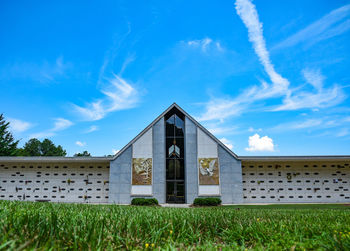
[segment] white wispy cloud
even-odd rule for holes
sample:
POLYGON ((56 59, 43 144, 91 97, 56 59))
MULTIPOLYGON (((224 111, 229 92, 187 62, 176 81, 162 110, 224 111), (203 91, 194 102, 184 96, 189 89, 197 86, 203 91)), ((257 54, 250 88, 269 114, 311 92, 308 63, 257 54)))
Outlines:
POLYGON ((307 43, 308 46, 312 45, 320 41, 342 34, 350 29, 350 20, 348 19, 350 15, 350 3, 334 10, 324 16, 296 33, 287 38, 273 47, 273 49, 280 49, 290 47, 302 43, 307 43))
POLYGON ((205 105, 206 110, 205 113, 197 117, 198 121, 202 121, 217 120, 223 122, 226 118, 239 115, 245 110, 247 105, 249 101, 249 99, 245 100, 239 97, 238 97, 234 99, 222 98, 213 98, 208 102, 205 105))
POLYGON ((56 135, 57 134, 51 131, 42 131, 44 132, 39 132, 31 134, 29 136, 30 139, 35 138, 40 139, 52 137, 56 135))
POLYGON ((308 120, 298 121, 292 122, 282 123, 272 128, 272 130, 279 131, 285 131, 302 129, 313 128, 318 127, 324 125, 324 120, 322 119, 306 119, 308 120))
POLYGON ((273 84, 269 84, 262 80, 260 86, 254 86, 245 90, 244 92, 235 98, 227 98, 223 99, 219 98, 212 98, 206 105, 206 112, 199 117, 199 120, 203 121, 210 120, 220 120, 222 121, 228 117, 240 115, 245 110, 255 101, 282 95, 290 95, 289 87, 289 81, 276 72, 270 58, 269 53, 266 48, 266 44, 263 35, 262 25, 259 20, 257 12, 254 5, 249 0, 237 0, 235 4, 237 13, 241 18, 248 30, 249 41, 253 44, 253 48, 270 79, 273 84))
POLYGON ((334 87, 325 88, 323 87, 324 77, 318 70, 303 69, 303 75, 308 84, 312 86, 314 90, 312 91, 299 91, 295 92, 290 95, 286 96, 283 100, 283 104, 276 108, 272 109, 273 111, 292 110, 302 109, 309 108, 324 108, 336 105, 340 103, 345 99, 345 95, 341 87, 337 85, 332 86, 334 87))
POLYGON ((350 121, 349 117, 347 117, 336 115, 333 115, 329 116, 325 116, 321 118, 320 117, 308 118, 304 120, 299 120, 291 122, 282 123, 275 126, 270 129, 273 131, 281 132, 286 131, 304 129, 310 129, 315 130, 331 128, 335 128, 341 130, 343 130, 340 128, 349 128, 350 122, 350 121))
POLYGON ((210 47, 213 48, 214 48, 219 51, 223 51, 223 49, 219 41, 214 41, 210 38, 207 37, 202 39, 196 40, 191 40, 186 42, 187 45, 191 47, 198 48, 199 48, 204 52, 206 52, 210 47))
POLYGON ((209 124, 205 126, 211 134, 212 133, 214 135, 224 135, 237 134, 238 132, 238 127, 236 126, 226 126, 228 127, 217 125, 219 124, 209 124))
POLYGON ((99 120, 105 117, 108 113, 116 111, 121 110, 127 109, 135 107, 138 102, 139 98, 138 91, 134 87, 121 77, 114 75, 114 78, 109 80, 109 86, 100 92, 104 93, 104 97, 93 102, 88 103, 84 106, 80 106, 73 104, 73 107, 77 113, 81 116, 82 120, 91 121, 99 120))
POLYGON ((252 136, 249 137, 248 142, 249 147, 245 148, 246 151, 254 152, 257 151, 268 151, 272 152, 275 151, 274 146, 275 148, 273 141, 270 137, 266 136, 260 137, 260 135, 256 133, 252 136))
POLYGON ((53 131, 55 131, 53 132, 64 130, 68 128, 73 125, 73 122, 70 121, 66 119, 62 118, 56 118, 54 123, 54 127, 50 130, 53 131))
POLYGON ((112 151, 113 155, 117 154, 120 150, 114 149, 112 149, 112 151))
POLYGON ((86 142, 78 141, 76 141, 75 144, 81 147, 86 146, 86 142))
POLYGON ((336 137, 342 137, 346 136, 350 134, 349 128, 343 128, 338 132, 336 133, 336 137))
POLYGON ((136 57, 135 54, 132 54, 128 56, 123 63, 121 67, 121 69, 119 73, 117 74, 120 76, 121 76, 129 64, 130 64, 134 61, 136 57))
MULTIPOLYGON (((264 88, 264 93, 257 95, 260 96, 265 96, 269 97, 278 94, 284 94, 288 91, 289 81, 276 72, 270 58, 268 50, 266 48, 266 44, 265 40, 263 36, 263 31, 262 24, 259 20, 258 14, 255 7, 251 1, 247 0, 237 0, 235 4, 237 13, 240 17, 248 30, 248 34, 249 40, 253 45, 254 50, 258 57, 265 70, 273 84, 270 88, 264 88)), ((264 87, 268 87, 266 82, 264 87)))
POLYGON ((11 118, 7 118, 7 119, 10 123, 10 127, 13 132, 16 133, 20 133, 26 131, 34 126, 32 123, 24 121, 19 119, 11 118))
POLYGON ((261 128, 255 129, 253 127, 249 127, 248 130, 250 132, 260 132, 263 130, 261 128))
POLYGON ((30 79, 42 83, 46 83, 54 81, 57 77, 62 76, 66 73, 67 69, 71 68, 71 63, 65 62, 62 56, 60 56, 53 62, 43 61, 42 63, 32 62, 18 62, 8 65, 4 68, 0 70, 0 79, 30 79))
POLYGON ((206 111, 197 118, 201 121, 218 120, 222 122, 227 118, 240 115, 250 109, 260 101, 273 98, 282 98, 282 104, 275 107, 264 107, 263 109, 267 111, 279 111, 303 109, 317 109, 334 106, 340 103, 345 99, 345 95, 341 87, 337 85, 327 88, 323 86, 324 78, 318 70, 303 69, 302 73, 308 84, 307 87, 303 84, 295 88, 291 89, 289 80, 277 73, 271 61, 269 53, 266 47, 266 43, 263 34, 263 29, 255 5, 249 0, 237 0, 235 3, 237 13, 240 17, 247 28, 249 40, 252 44, 253 48, 270 80, 272 84, 260 79, 261 84, 250 87, 237 96, 232 98, 224 97, 226 98, 212 97, 205 105, 206 111), (313 90, 309 91, 310 84, 313 90))
POLYGON ((83 133, 89 133, 99 130, 98 126, 94 125, 91 126, 84 131, 83 133))
POLYGON ((55 118, 54 120, 53 127, 47 130, 40 132, 34 133, 30 135, 29 134, 29 138, 38 138, 38 139, 55 136, 58 133, 56 132, 62 131, 72 126, 74 123, 66 119, 62 118, 55 118))
POLYGON ((218 139, 227 147, 231 150, 233 149, 233 145, 231 141, 226 138, 223 137, 223 138, 218 139))

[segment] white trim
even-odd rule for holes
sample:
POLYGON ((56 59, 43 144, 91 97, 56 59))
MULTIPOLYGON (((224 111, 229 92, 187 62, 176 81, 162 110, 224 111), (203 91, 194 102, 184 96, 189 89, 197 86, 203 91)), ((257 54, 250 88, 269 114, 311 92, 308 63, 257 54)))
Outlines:
POLYGON ((208 195, 212 196, 215 195, 220 196, 220 185, 200 185, 199 188, 199 196, 208 195))
POLYGON ((152 195, 152 185, 132 185, 131 188, 131 195, 152 195))

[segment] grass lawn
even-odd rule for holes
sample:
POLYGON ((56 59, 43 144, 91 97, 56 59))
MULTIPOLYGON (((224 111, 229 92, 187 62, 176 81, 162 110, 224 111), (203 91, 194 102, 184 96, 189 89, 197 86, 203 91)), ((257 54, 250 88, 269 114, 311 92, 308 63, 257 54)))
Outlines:
POLYGON ((260 205, 248 205, 244 205, 224 206, 226 207, 244 209, 350 209, 350 204, 280 204, 260 205))
POLYGON ((0 250, 5 249, 76 249, 82 250, 93 249, 149 249, 197 249, 201 250, 226 249, 243 250, 247 249, 300 250, 306 249, 333 250, 350 250, 350 207, 339 205, 305 205, 227 206, 211 208, 176 208, 142 207, 107 205, 92 205, 16 202, 0 201, 0 250))

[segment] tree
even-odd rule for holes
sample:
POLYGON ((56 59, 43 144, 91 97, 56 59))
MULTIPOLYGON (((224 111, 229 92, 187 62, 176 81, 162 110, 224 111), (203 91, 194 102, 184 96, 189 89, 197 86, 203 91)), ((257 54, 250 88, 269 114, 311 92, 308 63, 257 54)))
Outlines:
POLYGON ((66 155, 66 151, 63 149, 61 145, 59 145, 56 147, 52 141, 48 139, 44 139, 41 144, 41 150, 42 156, 64 156, 66 155))
POLYGON ((41 143, 39 139, 33 138, 26 142, 23 148, 24 149, 19 149, 18 154, 18 155, 25 156, 66 156, 66 152, 62 147, 61 145, 56 146, 51 140, 47 139, 44 139, 41 143))
POLYGON ((78 153, 74 154, 74 157, 83 157, 84 156, 89 157, 92 155, 87 151, 83 151, 82 153, 78 153))
POLYGON ((17 140, 16 142, 11 132, 8 131, 10 123, 5 121, 3 114, 0 114, 0 156, 15 156, 17 153, 17 146, 19 141, 17 140))
POLYGON ((26 142, 25 144, 22 151, 20 152, 25 156, 41 156, 41 144, 40 140, 36 139, 37 138, 33 138, 26 142))

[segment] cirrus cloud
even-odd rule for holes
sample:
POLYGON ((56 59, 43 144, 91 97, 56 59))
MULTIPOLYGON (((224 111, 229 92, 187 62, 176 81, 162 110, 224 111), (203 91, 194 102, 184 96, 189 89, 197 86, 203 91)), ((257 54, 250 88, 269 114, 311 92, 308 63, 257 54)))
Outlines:
POLYGON ((108 113, 116 111, 121 110, 127 109, 135 107, 138 102, 138 91, 130 84, 122 78, 114 74, 114 78, 109 80, 109 86, 105 89, 101 91, 104 95, 104 97, 93 102, 88 103, 84 106, 80 106, 73 104, 74 110, 81 116, 82 120, 89 121, 94 121, 99 120, 105 117, 108 113))
POLYGON ((10 126, 11 130, 15 133, 20 133, 26 131, 35 125, 31 124, 33 123, 27 122, 19 119, 11 118, 6 119, 10 122, 10 126))

